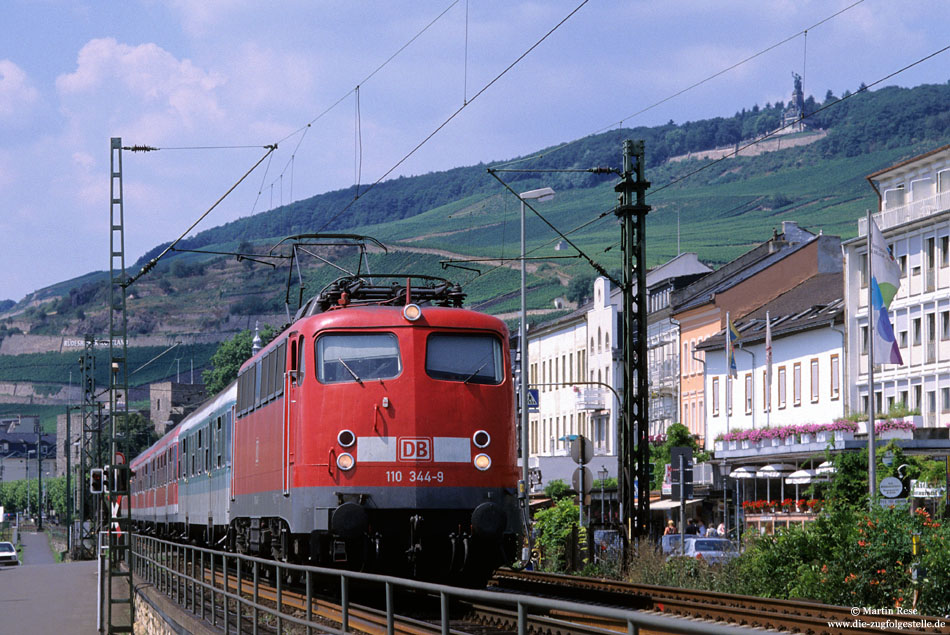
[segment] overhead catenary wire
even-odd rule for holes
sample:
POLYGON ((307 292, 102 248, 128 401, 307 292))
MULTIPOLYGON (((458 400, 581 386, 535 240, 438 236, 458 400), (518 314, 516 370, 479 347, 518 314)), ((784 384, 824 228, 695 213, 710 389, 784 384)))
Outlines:
POLYGON ((158 262, 182 240, 205 218, 241 183, 266 159, 277 149, 277 144, 266 146, 267 152, 248 170, 220 197, 177 238, 171 243, 157 256, 148 261, 137 274, 127 279, 123 286, 127 288, 153 268, 158 262))
POLYGON ((826 17, 812 25, 789 36, 739 61, 669 95, 629 115, 602 127, 575 140, 563 143, 545 152, 498 164, 497 167, 504 167, 527 161, 545 157, 572 145, 587 137, 605 132, 618 126, 622 126, 624 121, 632 119, 705 84, 795 39, 803 34, 807 35, 807 31, 816 28, 861 4, 864 0, 857 1, 826 17))
MULTIPOLYGON (((912 68, 949 50, 950 44, 896 70, 869 84, 865 85, 857 91, 827 104, 803 117, 805 119, 843 103, 847 100, 912 68)), ((679 178, 674 180, 647 193, 647 197, 651 198, 661 191, 679 183, 727 159, 737 155, 747 148, 770 138, 787 127, 795 124, 789 123, 761 137, 757 138, 728 154, 698 168, 679 178)), ((614 210, 609 208, 593 218, 564 233, 564 235, 571 235, 586 228, 612 214, 614 210)), ((557 241, 558 236, 551 240, 527 251, 526 255, 534 253, 557 241)), ((498 265, 478 274, 471 279, 482 277, 504 267, 504 265, 498 265)), ((523 170, 511 169, 489 168, 499 172, 505 171, 518 172, 523 170)), ((607 252, 620 244, 616 242, 607 247, 602 251, 607 252)), ((555 169, 538 171, 561 171, 555 169)), ((515 162, 510 162, 502 165, 510 165, 515 162)), ((741 208, 741 205, 734 209, 741 208)))
MULTIPOLYGON (((466 102, 451 114, 421 141, 363 191, 362 196, 373 189, 413 155, 479 97, 484 93, 540 45, 583 7, 590 1, 582 0, 583 1, 504 69, 489 81, 466 102)), ((353 206, 357 199, 355 198, 328 219, 317 231, 322 231, 353 206)))

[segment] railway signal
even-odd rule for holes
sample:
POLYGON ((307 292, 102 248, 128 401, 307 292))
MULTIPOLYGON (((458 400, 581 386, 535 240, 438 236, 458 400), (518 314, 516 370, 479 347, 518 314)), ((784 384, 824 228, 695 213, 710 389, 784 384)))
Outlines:
POLYGON ((103 489, 104 481, 102 468, 94 468, 90 470, 90 492, 94 494, 103 494, 103 489))

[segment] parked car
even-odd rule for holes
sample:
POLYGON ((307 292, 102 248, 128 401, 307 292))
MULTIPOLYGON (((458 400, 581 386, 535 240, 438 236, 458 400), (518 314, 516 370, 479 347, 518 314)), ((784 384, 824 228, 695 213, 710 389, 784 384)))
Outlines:
POLYGON ((0 542, 0 566, 10 565, 15 566, 20 564, 15 546, 9 542, 0 542))
MULTIPOLYGON (((681 534, 669 534, 661 536, 661 549, 663 554, 668 556, 674 553, 674 550, 678 555, 682 555, 680 546, 681 542, 681 534)), ((698 537, 694 534, 686 534, 685 539, 687 545, 698 537)))
POLYGON ((688 558, 702 559, 710 563, 725 563, 737 557, 739 553, 734 544, 729 540, 722 538, 694 538, 696 539, 686 541, 685 552, 681 553, 678 549, 671 557, 678 556, 684 556, 688 558))

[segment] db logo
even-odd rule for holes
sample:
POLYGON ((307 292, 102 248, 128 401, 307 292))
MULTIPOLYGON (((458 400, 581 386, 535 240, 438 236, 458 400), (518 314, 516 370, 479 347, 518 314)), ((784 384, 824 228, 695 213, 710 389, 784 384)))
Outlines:
POLYGON ((403 461, 428 461, 432 460, 431 451, 431 438, 400 438, 398 442, 398 460, 403 461))

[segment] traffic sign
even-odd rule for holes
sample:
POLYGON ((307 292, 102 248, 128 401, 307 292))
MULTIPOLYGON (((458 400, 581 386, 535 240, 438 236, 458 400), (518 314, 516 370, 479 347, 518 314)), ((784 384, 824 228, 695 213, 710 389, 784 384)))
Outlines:
POLYGON ((590 462, 593 456, 593 446, 589 439, 583 436, 578 436, 572 441, 571 448, 571 456, 574 462, 579 464, 584 465, 590 462))
POLYGON ((574 490, 586 496, 591 490, 593 479, 593 475, 589 468, 581 466, 576 468, 572 476, 572 486, 574 490))
POLYGON ((529 413, 539 413, 539 389, 530 389, 530 387, 527 391, 527 407, 529 413))
POLYGON ((900 479, 893 477, 886 477, 879 483, 879 490, 882 496, 889 498, 896 498, 903 492, 903 484, 900 479))

